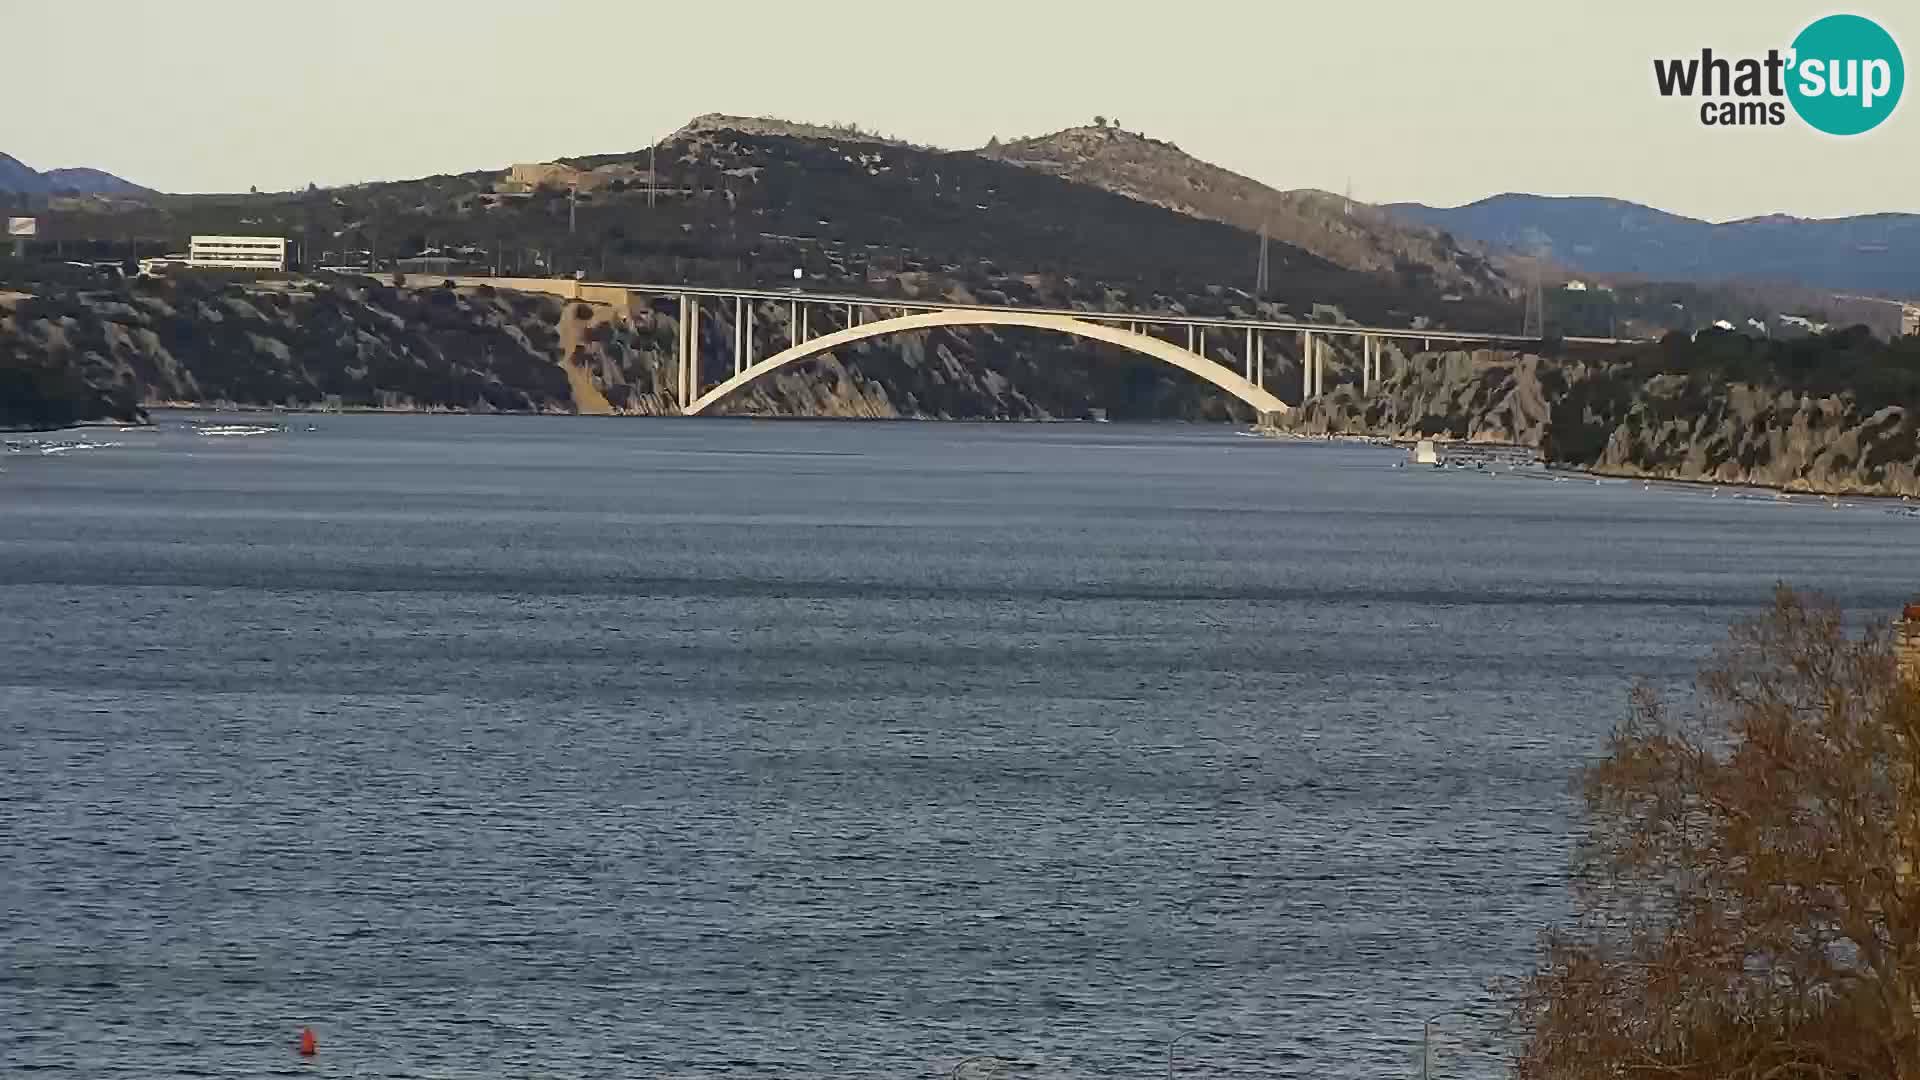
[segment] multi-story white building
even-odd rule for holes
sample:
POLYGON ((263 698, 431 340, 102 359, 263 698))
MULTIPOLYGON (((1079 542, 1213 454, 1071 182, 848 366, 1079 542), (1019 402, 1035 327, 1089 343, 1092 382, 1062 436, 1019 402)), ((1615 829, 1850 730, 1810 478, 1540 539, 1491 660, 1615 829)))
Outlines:
POLYGON ((287 266, 287 241, 280 237, 246 236, 197 236, 192 236, 188 256, 188 266, 196 268, 228 268, 283 271, 287 266))

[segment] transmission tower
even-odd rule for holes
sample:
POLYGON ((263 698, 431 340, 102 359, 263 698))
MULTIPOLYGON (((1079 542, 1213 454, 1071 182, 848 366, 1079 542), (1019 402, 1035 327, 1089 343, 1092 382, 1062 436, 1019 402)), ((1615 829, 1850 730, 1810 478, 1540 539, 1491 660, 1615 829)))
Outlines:
POLYGON ((1263 299, 1269 285, 1268 225, 1263 220, 1259 234, 1259 247, 1256 282, 1254 296, 1256 301, 1263 299))
POLYGON ((1545 312, 1542 279, 1543 255, 1535 255, 1530 263, 1526 288, 1522 336, 1532 338, 1545 338, 1545 312))

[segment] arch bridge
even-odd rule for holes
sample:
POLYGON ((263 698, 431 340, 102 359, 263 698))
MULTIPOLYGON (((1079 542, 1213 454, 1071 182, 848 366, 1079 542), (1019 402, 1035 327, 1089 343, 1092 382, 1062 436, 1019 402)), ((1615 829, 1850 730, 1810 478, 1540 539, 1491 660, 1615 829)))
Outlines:
MULTIPOLYGON (((765 289, 738 289, 551 279, 477 278, 429 279, 422 284, 488 285, 603 303, 677 301, 678 315, 676 398, 683 415, 701 415, 738 390, 788 366, 863 340, 946 327, 1014 327, 1056 332, 1113 345, 1164 362, 1216 386, 1251 407, 1264 421, 1284 415, 1293 408, 1267 388, 1269 340, 1277 334, 1298 338, 1302 403, 1326 392, 1327 341, 1335 336, 1359 343, 1362 389, 1368 391, 1386 374, 1391 342, 1419 341, 1424 350, 1437 343, 1497 347, 1539 345, 1540 337, 1520 334, 1157 313, 1000 306, 765 289), (732 338, 731 375, 703 388, 702 320, 718 321, 732 338), (759 310, 786 308, 786 327, 755 328, 759 310), (763 357, 755 357, 762 341, 784 346, 763 357)), ((1576 344, 1619 344, 1617 338, 1564 338, 1576 344)))

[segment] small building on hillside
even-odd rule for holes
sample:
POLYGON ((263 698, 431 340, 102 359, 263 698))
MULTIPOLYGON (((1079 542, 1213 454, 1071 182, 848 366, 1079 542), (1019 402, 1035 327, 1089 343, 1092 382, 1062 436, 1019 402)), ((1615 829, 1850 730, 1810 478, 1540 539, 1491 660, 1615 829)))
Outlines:
POLYGON ((208 268, 243 269, 262 271, 284 271, 287 267, 287 240, 282 237, 207 235, 196 235, 191 238, 187 261, 188 266, 195 269, 208 268))
POLYGON ((1564 287, 1564 291, 1583 292, 1588 291, 1589 287, 1587 283, 1579 279, 1573 279, 1565 283, 1564 287))

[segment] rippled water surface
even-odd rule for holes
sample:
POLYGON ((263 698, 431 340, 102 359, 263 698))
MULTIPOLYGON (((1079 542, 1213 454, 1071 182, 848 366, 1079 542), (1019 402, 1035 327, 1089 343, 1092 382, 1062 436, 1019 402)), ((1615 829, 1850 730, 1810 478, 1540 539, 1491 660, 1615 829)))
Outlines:
POLYGON ((1002 1076, 1161 1076, 1170 1035, 1184 1076, 1406 1076, 1416 1073, 1421 1020, 1436 1014, 1436 1076, 1491 1074, 1478 1008, 1490 979, 1525 971, 1538 930, 1564 909, 1571 770, 1596 752, 1636 676, 1683 692, 1702 654, 1780 578, 1829 590, 1859 609, 1889 611, 1916 589, 1920 526, 1875 507, 1830 510, 1684 490, 1393 469, 1391 450, 1257 440, 1210 428, 366 417, 299 419, 274 436, 211 438, 168 418, 160 431, 87 435, 121 445, 82 454, 0 456, 0 1075, 50 1076, 939 1076, 976 1053, 1015 1059, 1002 1076), (301 1025, 321 1035, 317 1060, 291 1052, 301 1025))

